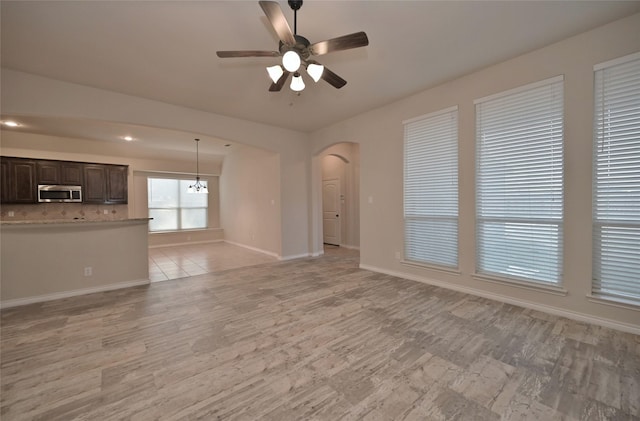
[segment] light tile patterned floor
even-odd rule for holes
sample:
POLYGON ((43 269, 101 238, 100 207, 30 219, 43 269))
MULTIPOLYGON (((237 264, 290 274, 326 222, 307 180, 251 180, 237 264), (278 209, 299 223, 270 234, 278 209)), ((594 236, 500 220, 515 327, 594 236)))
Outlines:
POLYGON ((242 247, 223 242, 203 244, 159 247, 149 249, 149 278, 152 282, 169 280, 217 272, 279 261, 274 257, 242 247))
POLYGON ((323 257, 259 264, 169 281, 6 309, 1 312, 0 371, 0 416, 3 421, 32 420, 168 420, 407 420, 568 420, 640 420, 640 337, 358 268, 358 254, 344 249, 327 249, 323 257))

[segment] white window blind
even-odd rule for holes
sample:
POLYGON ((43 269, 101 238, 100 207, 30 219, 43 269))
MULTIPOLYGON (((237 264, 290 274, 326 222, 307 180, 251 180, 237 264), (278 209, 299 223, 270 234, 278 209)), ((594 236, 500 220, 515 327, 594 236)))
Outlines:
POLYGON ((556 285, 560 283, 562 271, 563 170, 563 78, 560 76, 476 101, 476 274, 536 283, 556 285))
POLYGON ((593 294, 629 299, 640 303, 640 53, 624 59, 595 68, 594 158, 594 186, 593 267, 593 294))
POLYGON ((404 205, 405 245, 404 256, 407 261, 457 268, 458 264, 458 113, 456 107, 404 122, 404 205))

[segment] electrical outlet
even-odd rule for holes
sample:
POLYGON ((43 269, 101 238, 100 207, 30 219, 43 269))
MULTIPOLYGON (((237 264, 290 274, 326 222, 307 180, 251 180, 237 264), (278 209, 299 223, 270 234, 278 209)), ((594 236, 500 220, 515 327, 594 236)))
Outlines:
POLYGON ((84 276, 87 277, 92 276, 92 267, 85 267, 84 270, 84 276))
POLYGON ((398 260, 402 259, 401 258, 401 253, 398 251, 396 251, 395 254, 395 258, 398 260))
POLYGON ((106 209, 104 209, 103 212, 104 215, 108 215, 109 211, 106 209))
POLYGON ((14 211, 9 211, 8 213, 8 217, 14 217, 15 215, 14 211))

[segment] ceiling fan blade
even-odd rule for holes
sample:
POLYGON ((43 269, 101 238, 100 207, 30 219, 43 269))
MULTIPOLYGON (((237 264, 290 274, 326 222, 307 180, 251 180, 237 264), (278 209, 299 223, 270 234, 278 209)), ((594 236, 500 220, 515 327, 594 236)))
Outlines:
POLYGON ((269 20, 280 40, 287 46, 292 46, 296 44, 295 38, 279 4, 273 1, 259 1, 260 6, 269 20))
MULTIPOLYGON (((342 78, 335 73, 330 70, 325 66, 322 74, 321 78, 336 88, 339 89, 346 85, 347 81, 342 78)), ((313 64, 318 64, 317 62, 313 64)))
POLYGON ((277 83, 272 83, 269 89, 270 92, 277 92, 281 90, 285 83, 290 73, 291 72, 285 71, 284 71, 283 75, 278 79, 277 83))
POLYGON ((352 34, 346 35, 328 40, 315 43, 310 46, 310 51, 312 55, 323 55, 334 51, 338 51, 356 48, 366 46, 369 44, 368 38, 365 32, 358 32, 352 34))
POLYGON ((280 56, 280 53, 275 51, 263 51, 247 50, 242 51, 216 51, 217 57, 224 58, 249 57, 276 57, 280 56))

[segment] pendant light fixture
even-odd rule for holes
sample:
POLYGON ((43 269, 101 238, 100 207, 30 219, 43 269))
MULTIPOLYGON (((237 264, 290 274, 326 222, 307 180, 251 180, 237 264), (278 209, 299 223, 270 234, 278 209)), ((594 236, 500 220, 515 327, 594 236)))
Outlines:
POLYGON ((196 139, 196 182, 188 187, 187 193, 203 194, 207 194, 208 192, 207 186, 200 182, 199 169, 199 149, 198 147, 200 139, 196 139))

